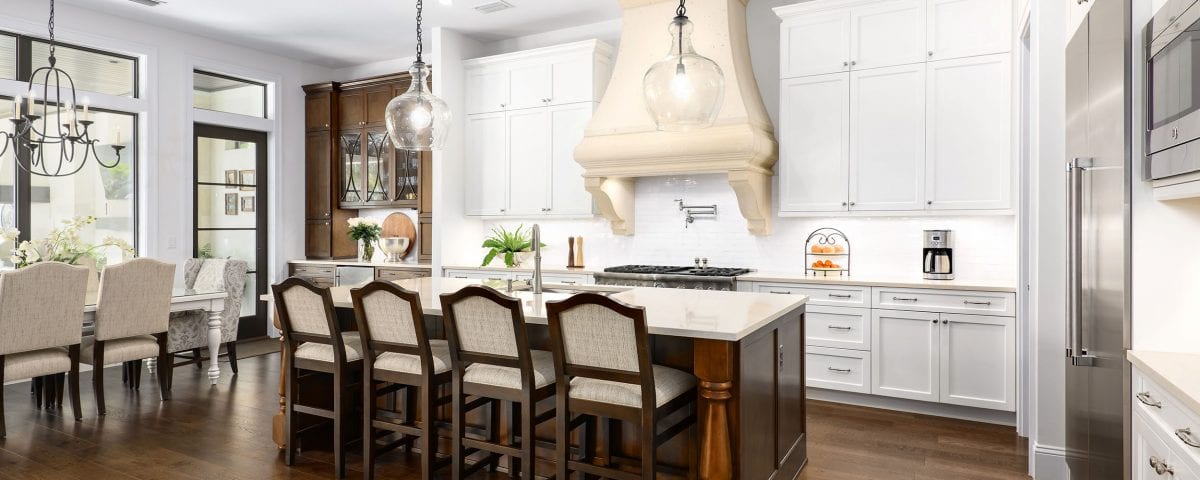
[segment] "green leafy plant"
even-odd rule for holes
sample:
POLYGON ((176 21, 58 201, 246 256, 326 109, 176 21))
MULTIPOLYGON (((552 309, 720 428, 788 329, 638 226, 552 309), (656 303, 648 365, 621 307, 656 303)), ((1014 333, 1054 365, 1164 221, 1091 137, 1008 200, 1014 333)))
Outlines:
MULTIPOLYGON (((484 240, 482 247, 490 249, 484 258, 481 266, 486 266, 492 262, 495 257, 502 254, 506 266, 511 268, 516 265, 516 253, 531 251, 532 244, 532 233, 524 228, 523 224, 510 231, 503 226, 493 227, 491 236, 484 240)), ((545 246, 544 242, 541 246, 545 246)))
MULTIPOLYGON (((119 248, 124 256, 130 256, 134 254, 133 246, 126 241, 115 237, 106 237, 97 244, 90 244, 83 241, 80 236, 80 232, 83 228, 96 222, 96 216, 81 216, 63 220, 60 227, 53 229, 45 239, 30 241, 22 241, 12 252, 11 261, 19 269, 42 261, 55 261, 76 265, 84 256, 96 259, 99 266, 103 258, 98 251, 109 246, 119 248)), ((15 242, 21 233, 17 230, 13 229, 0 233, 0 237, 7 241, 15 242)))
POLYGON ((198 250, 198 257, 202 259, 209 259, 214 258, 214 246, 210 243, 206 243, 198 250))

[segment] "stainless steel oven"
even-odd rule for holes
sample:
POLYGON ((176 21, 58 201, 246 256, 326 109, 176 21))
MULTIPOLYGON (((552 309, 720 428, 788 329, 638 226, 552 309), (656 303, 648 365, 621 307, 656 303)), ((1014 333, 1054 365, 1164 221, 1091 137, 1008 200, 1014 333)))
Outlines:
MULTIPOLYGON (((1151 180, 1200 171, 1200 125, 1200 0, 1168 0, 1144 29, 1147 51, 1147 117, 1148 131, 1146 152, 1148 163, 1146 174, 1151 180)), ((1101 95, 1105 92, 1091 92, 1101 95)))

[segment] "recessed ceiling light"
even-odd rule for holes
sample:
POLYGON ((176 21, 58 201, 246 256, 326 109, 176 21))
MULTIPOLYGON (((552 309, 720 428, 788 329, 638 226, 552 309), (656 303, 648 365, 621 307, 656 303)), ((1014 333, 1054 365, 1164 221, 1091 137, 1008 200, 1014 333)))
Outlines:
POLYGON ((514 8, 514 5, 504 0, 498 0, 476 5, 474 9, 482 13, 488 14, 514 8))
POLYGON ((164 0, 130 0, 130 1, 144 5, 153 7, 168 3, 164 0))

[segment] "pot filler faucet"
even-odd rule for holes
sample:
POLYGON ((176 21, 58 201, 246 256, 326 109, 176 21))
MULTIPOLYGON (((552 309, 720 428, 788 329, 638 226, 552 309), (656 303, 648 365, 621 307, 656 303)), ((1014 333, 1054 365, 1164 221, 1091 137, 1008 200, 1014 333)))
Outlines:
POLYGON ((534 251, 534 268, 532 282, 533 295, 541 295, 543 292, 542 265, 540 225, 534 224, 532 228, 532 244, 534 251))

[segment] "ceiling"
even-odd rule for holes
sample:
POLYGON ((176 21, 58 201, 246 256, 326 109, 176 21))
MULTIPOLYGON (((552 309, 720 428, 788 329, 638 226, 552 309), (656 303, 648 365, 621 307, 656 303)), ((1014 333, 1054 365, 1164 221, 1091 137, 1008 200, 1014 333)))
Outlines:
MULTIPOLYGON (((415 0, 172 0, 153 8, 128 0, 62 0, 72 5, 170 29, 221 40, 332 68, 339 68, 411 56, 415 49, 415 0)), ((509 38, 619 18, 621 13, 617 0, 505 0, 516 7, 490 14, 479 13, 474 7, 494 0, 425 0, 424 26, 427 33, 437 26, 454 29, 485 41, 509 38)), ((429 48, 428 33, 424 44, 429 48)))

